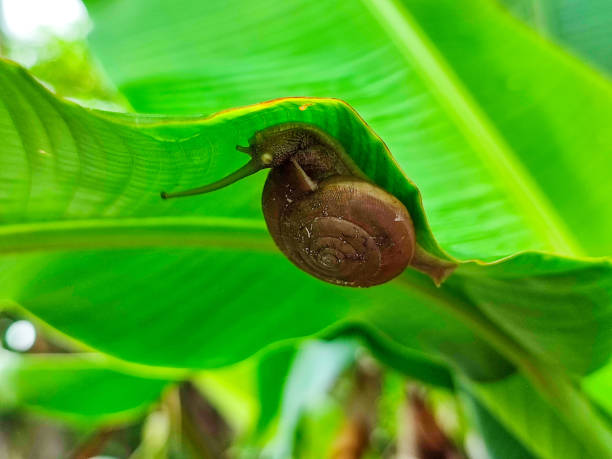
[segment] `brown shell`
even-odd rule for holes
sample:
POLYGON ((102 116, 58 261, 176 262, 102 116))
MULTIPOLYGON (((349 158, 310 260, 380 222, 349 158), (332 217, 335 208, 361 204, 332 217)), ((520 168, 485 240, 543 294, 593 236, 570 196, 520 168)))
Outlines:
POLYGON ((290 167, 278 167, 271 171, 265 185, 262 200, 264 216, 271 234, 280 249, 295 265, 312 275, 327 282, 345 286, 366 287, 381 284, 399 275, 411 263, 415 250, 415 234, 411 217, 404 205, 393 196, 370 182, 351 176, 333 176, 319 182, 315 191, 299 189, 291 179, 290 167))

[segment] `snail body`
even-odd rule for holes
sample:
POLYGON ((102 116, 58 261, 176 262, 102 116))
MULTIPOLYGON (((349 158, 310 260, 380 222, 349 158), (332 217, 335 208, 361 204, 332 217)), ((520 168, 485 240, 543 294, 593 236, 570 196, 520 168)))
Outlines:
POLYGON ((278 248, 300 269, 324 281, 339 285, 359 287, 369 287, 389 281, 401 273, 408 266, 422 264, 415 257, 422 259, 422 249, 418 247, 412 218, 403 203, 386 191, 369 181, 355 164, 339 142, 315 126, 304 123, 285 123, 259 131, 249 140, 249 147, 235 147, 251 156, 251 160, 239 170, 216 182, 196 189, 170 194, 162 193, 163 199, 204 193, 218 189, 265 168, 271 168, 262 193, 262 209, 268 229, 278 248))

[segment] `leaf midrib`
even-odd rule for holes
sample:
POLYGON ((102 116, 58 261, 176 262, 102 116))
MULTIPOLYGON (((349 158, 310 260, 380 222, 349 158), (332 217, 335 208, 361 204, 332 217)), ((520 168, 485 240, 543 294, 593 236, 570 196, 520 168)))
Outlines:
POLYGON ((546 242, 558 254, 579 256, 585 253, 555 208, 527 169, 521 164, 512 148, 505 141, 476 101, 426 35, 419 27, 410 13, 395 0, 362 0, 373 16, 381 25, 400 52, 421 75, 443 107, 448 113, 490 172, 500 180, 512 200, 541 240, 546 242))
POLYGON ((172 217, 67 220, 16 224, 0 226, 0 254, 64 250, 154 247, 217 247, 229 249, 245 249, 263 252, 275 252, 275 247, 262 220, 216 217, 172 217))

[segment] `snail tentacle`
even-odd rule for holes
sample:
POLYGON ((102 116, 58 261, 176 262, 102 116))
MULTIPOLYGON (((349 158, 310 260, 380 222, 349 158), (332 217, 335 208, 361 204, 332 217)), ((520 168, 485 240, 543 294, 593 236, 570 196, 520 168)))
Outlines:
POLYGON ((236 145, 235 149, 240 152, 245 153, 249 155, 252 155, 251 147, 250 146, 246 147, 240 145, 236 145))
POLYGON ((263 169, 265 167, 258 161, 253 159, 236 171, 221 179, 210 184, 188 190, 177 192, 169 193, 162 191, 160 196, 164 199, 189 196, 207 193, 213 191, 223 188, 251 175, 263 169))

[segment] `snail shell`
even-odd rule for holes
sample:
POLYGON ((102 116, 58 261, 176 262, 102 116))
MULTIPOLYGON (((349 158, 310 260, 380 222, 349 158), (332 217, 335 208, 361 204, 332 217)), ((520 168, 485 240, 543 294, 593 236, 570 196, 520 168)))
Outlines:
POLYGON ((366 181, 349 176, 333 176, 318 183, 316 191, 303 193, 287 181, 287 176, 280 167, 270 172, 263 191, 262 204, 265 219, 269 230, 278 247, 296 266, 320 279, 331 283, 348 286, 366 287, 384 283, 398 275, 409 265, 415 250, 415 235, 411 218, 404 205, 387 192, 366 181))
POLYGON ((262 209, 270 233, 278 247, 297 267, 324 281, 345 286, 367 287, 386 282, 401 273, 409 264, 414 254, 416 241, 411 217, 404 205, 392 195, 365 179, 339 142, 314 127, 301 125, 273 127, 261 132, 252 144, 261 151, 272 152, 276 164, 269 173, 262 195, 262 209))

